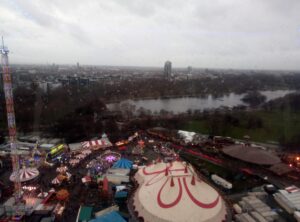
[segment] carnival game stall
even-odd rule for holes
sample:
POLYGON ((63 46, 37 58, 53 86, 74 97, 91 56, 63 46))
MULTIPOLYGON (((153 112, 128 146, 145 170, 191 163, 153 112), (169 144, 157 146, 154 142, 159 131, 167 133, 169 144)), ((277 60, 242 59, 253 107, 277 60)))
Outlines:
POLYGON ((143 155, 144 153, 144 149, 139 146, 134 146, 132 149, 132 154, 135 155, 143 155))
POLYGON ((68 167, 63 165, 59 166, 61 167, 57 167, 56 172, 61 173, 66 173, 68 169, 68 167))
POLYGON ((133 147, 132 152, 133 155, 143 155, 144 153, 145 146, 145 142, 143 140, 139 140, 137 143, 137 145, 133 147))
POLYGON ((69 181, 72 175, 70 173, 66 172, 67 173, 59 174, 58 174, 56 178, 60 181, 61 184, 63 181, 69 181))
POLYGON ((69 164, 73 167, 77 166, 80 162, 80 160, 76 159, 70 159, 69 162, 69 164))
POLYGON ((70 166, 74 167, 76 166, 88 156, 91 154, 92 154, 92 150, 87 148, 86 149, 76 150, 78 151, 74 152, 69 160, 69 162, 70 166))
POLYGON ((56 171, 58 174, 51 182, 52 185, 57 186, 61 185, 64 181, 70 181, 70 180, 72 176, 68 171, 68 167, 63 165, 62 163, 61 166, 57 167, 56 171))
POLYGON ((145 142, 143 140, 139 140, 138 142, 138 146, 140 146, 142 148, 146 147, 145 146, 145 142))
POLYGON ((130 141, 126 140, 121 140, 115 143, 115 145, 119 147, 122 146, 129 144, 130 141))
POLYGON ((88 155, 89 155, 93 152, 91 150, 87 149, 85 151, 84 149, 81 153, 87 156, 88 155))
POLYGON ((83 154, 79 154, 74 157, 77 159, 82 160, 87 156, 83 154))

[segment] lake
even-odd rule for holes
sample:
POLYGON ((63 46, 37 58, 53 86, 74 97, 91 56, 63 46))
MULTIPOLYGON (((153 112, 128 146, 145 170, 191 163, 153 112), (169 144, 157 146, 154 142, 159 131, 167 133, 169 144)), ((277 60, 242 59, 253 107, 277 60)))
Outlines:
MULTIPOLYGON (((240 105, 247 105, 241 100, 245 94, 239 94, 231 93, 217 98, 212 95, 209 95, 205 97, 183 97, 179 98, 159 99, 147 99, 129 100, 125 100, 119 103, 115 103, 107 104, 108 110, 122 110, 122 106, 125 106, 129 104, 133 106, 136 111, 141 108, 155 112, 160 112, 160 110, 172 111, 174 114, 183 113, 189 110, 195 110, 214 109, 219 108, 223 106, 232 107, 240 105)), ((265 95, 268 101, 285 96, 286 95, 295 92, 291 90, 277 90, 275 91, 259 91, 264 95, 265 95)))

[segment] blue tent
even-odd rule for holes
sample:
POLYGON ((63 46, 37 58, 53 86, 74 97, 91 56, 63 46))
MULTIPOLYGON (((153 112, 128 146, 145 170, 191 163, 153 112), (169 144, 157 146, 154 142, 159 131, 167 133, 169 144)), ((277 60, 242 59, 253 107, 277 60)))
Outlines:
POLYGON ((89 221, 90 222, 126 222, 124 218, 118 213, 115 211, 111 211, 113 212, 107 213, 101 216, 89 221))
POLYGON ((132 163, 133 165, 132 161, 129 160, 124 158, 121 158, 121 159, 114 163, 113 167, 111 168, 116 168, 131 169, 132 167, 132 163))
POLYGON ((115 193, 115 198, 117 199, 122 198, 126 198, 128 196, 128 192, 124 191, 120 191, 115 193))

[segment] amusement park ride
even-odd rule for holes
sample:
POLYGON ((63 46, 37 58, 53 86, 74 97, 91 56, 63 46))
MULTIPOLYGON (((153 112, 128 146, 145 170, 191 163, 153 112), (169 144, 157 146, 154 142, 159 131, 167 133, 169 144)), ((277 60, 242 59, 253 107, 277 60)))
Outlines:
POLYGON ((9 135, 9 140, 11 151, 11 155, 13 170, 15 173, 17 178, 14 182, 15 194, 15 201, 17 206, 21 199, 21 183, 19 179, 20 166, 16 140, 16 128, 15 117, 14 106, 12 86, 12 78, 10 72, 9 62, 8 57, 9 50, 5 47, 3 37, 2 38, 2 46, 0 46, 1 59, 2 63, 3 79, 3 89, 5 97, 8 127, 9 135))

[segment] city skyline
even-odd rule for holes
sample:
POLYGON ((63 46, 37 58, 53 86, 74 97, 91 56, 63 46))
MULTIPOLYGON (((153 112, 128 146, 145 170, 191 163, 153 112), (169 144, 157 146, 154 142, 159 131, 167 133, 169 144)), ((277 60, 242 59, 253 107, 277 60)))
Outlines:
POLYGON ((125 3, 117 0, 111 1, 90 1, 86 3, 75 1, 28 2, 1 0, 1 12, 0 19, 1 23, 0 34, 5 37, 5 41, 11 52, 11 60, 13 64, 75 64, 78 60, 80 64, 95 65, 160 67, 168 59, 178 67, 191 67, 246 69, 299 70, 300 48, 299 12, 300 2, 293 0, 287 5, 283 0, 269 1, 241 1, 232 0, 224 2, 218 1, 213 5, 206 1, 199 2, 191 0, 187 1, 158 1, 144 2, 136 0, 125 3))

